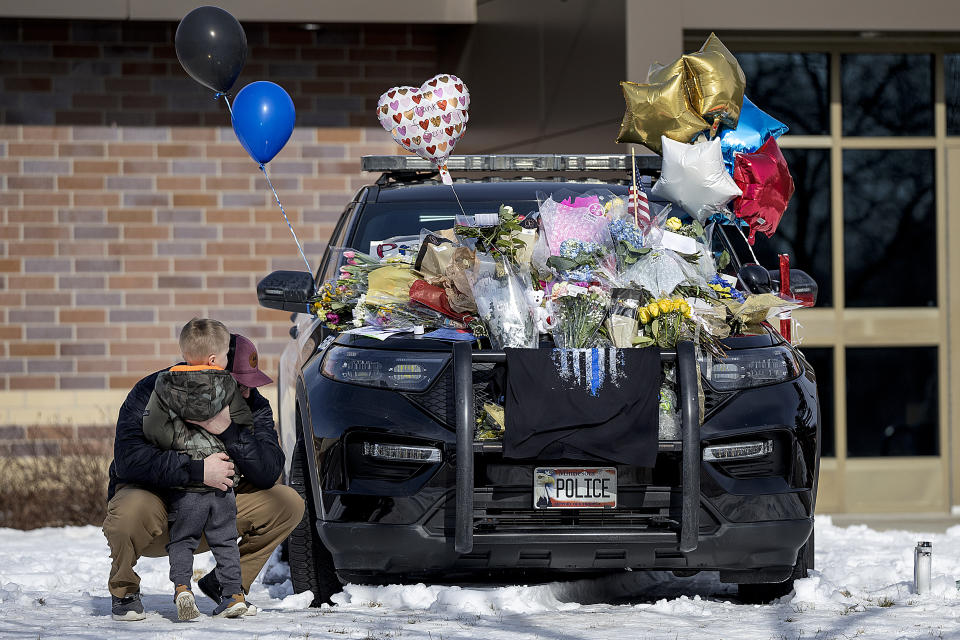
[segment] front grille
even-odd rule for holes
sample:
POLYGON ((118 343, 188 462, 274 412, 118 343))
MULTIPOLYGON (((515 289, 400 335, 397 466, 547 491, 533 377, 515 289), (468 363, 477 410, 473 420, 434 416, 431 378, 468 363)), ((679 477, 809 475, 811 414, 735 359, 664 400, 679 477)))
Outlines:
MULTIPOLYGON (((404 393, 406 397, 440 422, 455 428, 456 422, 453 365, 446 367, 443 372, 429 389, 421 393, 404 393)), ((491 363, 473 363, 473 386, 475 401, 475 415, 479 415, 484 403, 494 401, 489 388, 489 384, 493 376, 495 365, 491 363)))
POLYGON ((704 395, 704 420, 729 399, 733 394, 729 392, 720 392, 713 389, 706 383, 701 382, 704 395))
POLYGON ((679 523, 663 514, 661 509, 613 509, 525 510, 487 509, 485 514, 474 517, 474 527, 476 532, 513 530, 517 531, 540 528, 563 529, 608 528, 648 527, 670 529, 679 527, 679 523))

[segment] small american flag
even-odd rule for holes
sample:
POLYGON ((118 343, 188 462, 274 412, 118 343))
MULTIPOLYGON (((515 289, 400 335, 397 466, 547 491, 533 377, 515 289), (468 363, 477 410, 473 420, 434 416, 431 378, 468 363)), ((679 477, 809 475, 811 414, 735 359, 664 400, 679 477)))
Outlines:
POLYGON ((641 228, 650 225, 650 207, 647 195, 641 186, 630 186, 628 192, 629 196, 628 209, 629 214, 634 217, 641 228))

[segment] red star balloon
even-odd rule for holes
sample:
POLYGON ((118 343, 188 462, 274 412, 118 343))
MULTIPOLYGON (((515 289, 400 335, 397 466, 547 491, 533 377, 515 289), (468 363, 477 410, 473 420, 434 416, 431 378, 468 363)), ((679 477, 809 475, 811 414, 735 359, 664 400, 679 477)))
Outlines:
POLYGON ((785 159, 775 139, 771 137, 754 153, 736 153, 733 176, 734 181, 744 194, 734 201, 734 211, 736 216, 746 221, 749 226, 749 242, 753 245, 756 232, 761 231, 770 238, 776 230, 794 191, 794 183, 785 159))

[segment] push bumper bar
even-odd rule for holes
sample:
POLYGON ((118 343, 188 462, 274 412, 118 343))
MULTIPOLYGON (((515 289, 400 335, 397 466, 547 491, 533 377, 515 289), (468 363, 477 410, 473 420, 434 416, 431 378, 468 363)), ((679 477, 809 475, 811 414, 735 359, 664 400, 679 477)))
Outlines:
MULTIPOLYGON (((474 453, 475 399, 473 385, 473 363, 505 363, 506 355, 502 352, 473 352, 471 342, 458 342, 453 345, 453 362, 456 418, 456 516, 454 549, 457 553, 466 554, 473 552, 474 504, 474 453)), ((700 422, 695 348, 692 342, 685 341, 678 344, 676 351, 661 351, 661 362, 676 362, 681 412, 682 454, 682 511, 678 550, 683 554, 696 550, 698 543, 700 491, 700 422)))

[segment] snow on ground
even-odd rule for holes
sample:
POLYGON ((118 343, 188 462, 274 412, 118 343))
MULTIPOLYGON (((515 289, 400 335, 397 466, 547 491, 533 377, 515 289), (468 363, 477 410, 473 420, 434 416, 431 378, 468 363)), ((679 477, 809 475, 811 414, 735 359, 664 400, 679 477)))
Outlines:
MULTIPOLYGON (((940 534, 895 531, 877 532, 862 526, 839 528, 822 515, 816 523, 816 573, 797 583, 795 593, 767 606, 740 604, 733 586, 721 584, 713 573, 678 579, 665 572, 621 572, 606 577, 527 586, 421 585, 375 587, 347 585, 332 608, 308 609, 309 595, 293 594, 286 565, 273 558, 248 598, 263 609, 257 617, 229 620, 206 617, 186 623, 177 622, 166 559, 143 559, 138 566, 148 618, 140 622, 114 622, 110 617, 110 598, 105 585, 109 564, 107 545, 98 527, 81 527, 20 531, 0 528, 0 638, 36 638, 265 639, 327 638, 371 640, 402 639, 584 640, 590 638, 750 640, 960 638, 960 595, 955 582, 960 576, 960 525, 940 534), (922 596, 912 593, 913 547, 921 539, 933 542, 933 592, 922 596)), ((213 558, 208 553, 197 557, 195 569, 211 569, 213 558)), ((214 606, 197 592, 201 610, 208 615, 214 606)))

